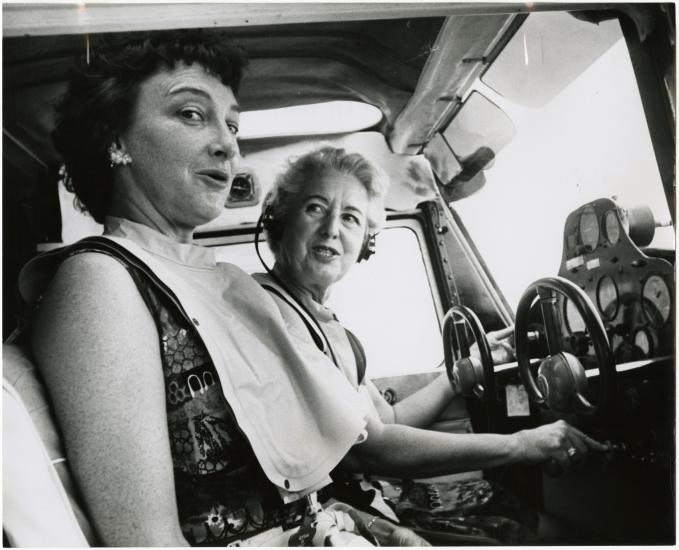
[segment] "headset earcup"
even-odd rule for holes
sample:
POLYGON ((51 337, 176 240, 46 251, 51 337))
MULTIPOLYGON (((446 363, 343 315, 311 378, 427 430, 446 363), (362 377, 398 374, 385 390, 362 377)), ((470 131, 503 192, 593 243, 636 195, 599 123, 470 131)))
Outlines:
POLYGON ((281 229, 281 225, 279 221, 273 216, 272 207, 267 207, 262 215, 262 226, 267 234, 267 239, 271 234, 276 235, 281 229))
POLYGON ((362 247, 357 260, 357 263, 364 260, 368 260, 375 252, 375 234, 367 234, 363 242, 362 247))

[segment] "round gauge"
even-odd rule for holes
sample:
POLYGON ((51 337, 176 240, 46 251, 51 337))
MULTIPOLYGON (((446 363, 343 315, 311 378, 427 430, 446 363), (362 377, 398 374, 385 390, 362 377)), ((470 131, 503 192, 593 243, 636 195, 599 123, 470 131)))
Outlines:
POLYGON ((578 332, 585 332, 586 326, 584 321, 580 313, 574 304, 569 300, 565 298, 564 312, 567 328, 571 334, 578 332))
POLYGON ((643 329, 640 329, 635 332, 634 337, 634 346, 641 352, 643 357, 650 357, 652 353, 652 340, 647 331, 643 329))
POLYGON ((588 247, 590 251, 596 250, 599 241, 600 229, 598 220, 594 208, 590 207, 586 207, 583 211, 580 217, 579 224, 579 233, 582 244, 588 247))
POLYGON ((606 320, 612 320, 616 315, 618 311, 619 296, 617 286, 614 280, 609 275, 604 275, 599 281, 597 287, 597 300, 598 306, 603 318, 606 320))
POLYGON ((620 224, 615 210, 610 210, 605 214, 604 223, 607 240, 612 244, 616 244, 620 237, 620 224))
POLYGON ((661 326, 669 319, 671 311, 671 296, 669 288, 662 277, 658 275, 651 275, 645 281, 642 288, 642 297, 643 309, 649 322, 655 326, 661 326))

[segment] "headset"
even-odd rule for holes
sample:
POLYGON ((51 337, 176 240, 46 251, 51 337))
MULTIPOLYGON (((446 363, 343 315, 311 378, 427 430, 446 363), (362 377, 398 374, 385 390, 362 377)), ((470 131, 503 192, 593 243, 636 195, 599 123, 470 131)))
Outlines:
MULTIPOLYGON (((273 214, 273 208, 269 202, 265 208, 257 223, 256 236, 256 241, 261 226, 266 231, 268 235, 273 235, 280 239, 284 230, 283 222, 277 219, 273 214)), ((358 263, 364 260, 368 260, 375 252, 376 243, 375 242, 376 234, 371 234, 366 232, 357 260, 358 263)))

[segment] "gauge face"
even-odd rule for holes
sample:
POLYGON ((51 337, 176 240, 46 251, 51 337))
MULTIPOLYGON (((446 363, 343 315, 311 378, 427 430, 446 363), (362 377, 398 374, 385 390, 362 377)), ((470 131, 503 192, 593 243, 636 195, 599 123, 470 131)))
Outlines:
POLYGON ((611 244, 616 244, 620 237, 620 224, 616 213, 614 210, 610 210, 606 213, 604 222, 605 226, 606 236, 608 240, 611 244))
POLYGON ((637 330, 634 336, 634 346, 640 350, 644 357, 649 357, 651 354, 651 339, 645 329, 641 329, 637 330))
POLYGON ((658 275, 651 275, 645 282, 642 289, 642 295, 643 309, 649 322, 655 326, 661 326, 669 319, 671 311, 671 296, 670 291, 663 278, 658 275))
POLYGON ((583 332, 586 330, 586 325, 575 305, 569 299, 565 299, 564 311, 567 327, 570 333, 583 332))
POLYGON ((605 274, 599 281, 597 288, 597 300, 598 306, 603 318, 606 320, 612 320, 616 316, 618 309, 619 298, 617 285, 613 279, 609 276, 605 274))
POLYGON ((579 233, 582 244, 588 247, 590 251, 595 250, 598 244, 600 232, 599 223, 595 212, 592 207, 586 207, 583 211, 580 217, 579 224, 579 233))

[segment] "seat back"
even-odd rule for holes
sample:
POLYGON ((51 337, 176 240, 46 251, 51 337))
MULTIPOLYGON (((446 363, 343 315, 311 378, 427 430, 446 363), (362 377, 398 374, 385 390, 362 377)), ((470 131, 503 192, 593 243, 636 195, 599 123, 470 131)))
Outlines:
POLYGON ((75 485, 68 468, 58 428, 42 383, 34 366, 28 356, 16 345, 3 344, 3 529, 9 544, 15 547, 85 547, 97 544, 94 531, 80 504, 75 485))

